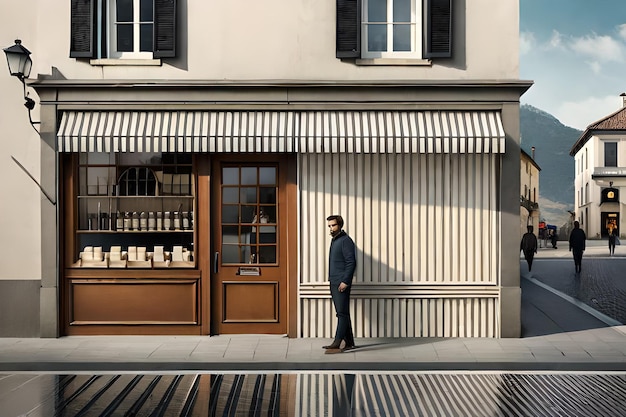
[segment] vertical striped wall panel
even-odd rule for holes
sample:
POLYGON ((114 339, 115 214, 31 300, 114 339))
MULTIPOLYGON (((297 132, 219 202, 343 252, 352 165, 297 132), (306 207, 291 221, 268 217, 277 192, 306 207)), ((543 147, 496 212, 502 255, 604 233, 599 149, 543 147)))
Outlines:
MULTIPOLYGON (((354 283, 354 289, 397 284, 440 286, 444 289, 450 286, 484 286, 496 288, 499 283, 499 238, 498 190, 499 154, 299 154, 300 213, 300 239, 301 334, 306 337, 329 336, 334 328, 334 313, 329 299, 306 293, 305 287, 326 284, 329 239, 325 218, 331 214, 342 214, 346 221, 345 229, 357 245, 357 267, 354 283)), ((498 293, 464 296, 462 287, 449 299, 444 295, 417 294, 414 299, 404 299, 402 292, 365 299, 353 294, 357 324, 356 336, 369 337, 422 336, 497 336, 498 293)))
MULTIPOLYGON (((355 336, 370 338, 428 337, 495 337, 499 336, 497 314, 498 298, 435 298, 431 298, 392 298, 388 297, 372 298, 352 297, 351 314, 355 336)), ((301 314, 302 320, 301 337, 333 337, 337 322, 331 298, 301 298, 301 314)))

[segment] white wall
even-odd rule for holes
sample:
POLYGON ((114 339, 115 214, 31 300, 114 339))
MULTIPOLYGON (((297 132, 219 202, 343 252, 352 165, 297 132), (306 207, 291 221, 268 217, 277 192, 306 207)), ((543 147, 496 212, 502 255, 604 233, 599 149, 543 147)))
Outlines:
POLYGON ((519 65, 518 18, 519 10, 518 1, 472 0, 471 7, 453 9, 460 16, 454 20, 462 23, 454 31, 455 59, 435 62, 436 72, 429 66, 357 66, 350 62, 343 62, 335 57, 335 1, 288 0, 270 0, 259 2, 249 0, 211 1, 179 0, 182 26, 179 58, 165 61, 163 67, 91 66, 88 61, 69 58, 69 28, 70 2, 41 1, 30 1, 38 6, 29 8, 29 15, 38 16, 39 32, 47 35, 29 43, 34 56, 34 73, 50 74, 53 65, 68 79, 187 79, 210 80, 269 80, 292 79, 330 80, 491 79, 513 79, 518 77, 519 65))
MULTIPOLYGON (((0 69, 0 179, 0 241, 0 280, 17 279, 41 279, 41 240, 40 201, 43 196, 36 185, 12 160, 12 155, 38 180, 40 172, 40 139, 30 125, 28 119, 28 113, 24 105, 22 86, 18 79, 10 76, 4 53, 2 53, 0 69)), ((0 5, 0 47, 5 48, 13 45, 16 38, 20 38, 25 46, 33 52, 31 45, 36 45, 37 13, 33 14, 28 2, 2 1, 0 5)), ((38 105, 33 113, 33 119, 38 120, 38 105)), ((31 97, 38 102, 38 96, 30 89, 31 97)))

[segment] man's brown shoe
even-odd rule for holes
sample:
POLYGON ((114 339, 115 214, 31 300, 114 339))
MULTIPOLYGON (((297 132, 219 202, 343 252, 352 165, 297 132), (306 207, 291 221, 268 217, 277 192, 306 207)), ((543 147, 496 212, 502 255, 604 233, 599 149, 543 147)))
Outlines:
POLYGON ((321 347, 324 349, 340 349, 341 343, 337 343, 333 342, 332 344, 321 347))
POLYGON ((339 348, 329 348, 331 349, 326 349, 325 354, 331 354, 342 353, 343 351, 343 349, 339 348))

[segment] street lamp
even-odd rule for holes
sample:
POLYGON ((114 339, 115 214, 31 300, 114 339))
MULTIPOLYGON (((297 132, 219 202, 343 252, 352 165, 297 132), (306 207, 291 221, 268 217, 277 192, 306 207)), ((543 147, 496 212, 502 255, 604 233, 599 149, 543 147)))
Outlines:
MULTIPOLYGON (((24 105, 28 110, 30 124, 37 133, 41 133, 35 128, 35 124, 40 124, 40 122, 33 122, 31 115, 31 111, 35 106, 35 101, 29 97, 26 91, 26 84, 25 80, 29 77, 32 67, 32 61, 30 57, 31 52, 21 45, 21 40, 16 39, 14 45, 3 49, 6 54, 10 75, 18 78, 23 85, 23 94, 25 101, 24 105)), ((41 185, 17 159, 11 156, 13 160, 36 184, 50 202, 54 205, 56 205, 55 199, 47 193, 41 185)))
POLYGON ((4 51, 6 55, 11 76, 15 76, 22 80, 29 77, 32 66, 32 61, 30 57, 31 52, 23 46, 21 44, 21 40, 17 39, 15 41, 15 45, 5 48, 4 51))
POLYGON ((26 85, 25 80, 29 77, 32 67, 32 61, 30 57, 31 52, 22 45, 20 39, 15 39, 15 45, 3 49, 6 54, 10 75, 18 78, 23 83, 24 99, 25 101, 24 106, 29 110, 29 120, 34 129, 34 124, 38 124, 41 122, 33 122, 31 116, 31 111, 35 106, 35 101, 29 97, 26 91, 26 85))

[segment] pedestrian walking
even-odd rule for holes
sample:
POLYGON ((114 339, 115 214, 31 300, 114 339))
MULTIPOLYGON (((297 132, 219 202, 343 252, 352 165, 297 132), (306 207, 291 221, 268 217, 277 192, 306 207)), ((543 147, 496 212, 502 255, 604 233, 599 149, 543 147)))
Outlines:
POLYGON ((529 273, 531 271, 534 255, 537 251, 538 240, 537 239, 533 232, 533 226, 527 226, 527 232, 523 236, 520 245, 520 250, 523 252, 525 260, 527 261, 529 273))
POLYGON ((617 233, 616 228, 612 227, 610 227, 608 231, 608 243, 610 256, 613 256, 614 254, 616 243, 617 233))
POLYGON ((575 264, 575 268, 577 273, 581 272, 581 264, 583 253, 586 248, 586 235, 584 231, 580 229, 580 225, 578 221, 574 221, 574 228, 570 234, 569 241, 569 249, 573 254, 575 264))
POLYGON ((338 320, 334 340, 331 344, 323 347, 327 353, 337 353, 354 349, 355 345, 350 315, 350 296, 352 280, 356 266, 356 251, 354 242, 343 229, 344 221, 340 215, 332 215, 327 218, 329 231, 332 238, 329 253, 329 270, 330 292, 338 320), (342 342, 345 343, 342 348, 342 342))
POLYGON ((557 249, 557 245, 558 237, 556 231, 557 230, 551 230, 551 242, 553 249, 557 249))

